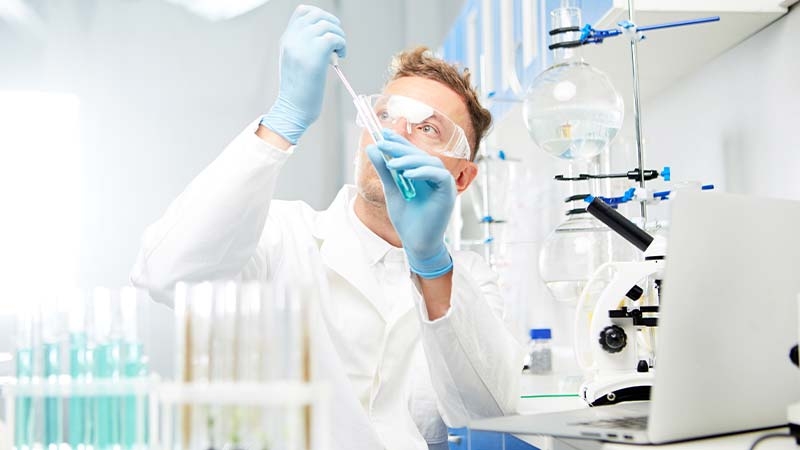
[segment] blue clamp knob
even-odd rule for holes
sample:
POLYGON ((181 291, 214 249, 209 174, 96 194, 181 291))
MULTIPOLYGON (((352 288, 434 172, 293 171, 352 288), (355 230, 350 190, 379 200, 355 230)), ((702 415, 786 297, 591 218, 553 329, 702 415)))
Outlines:
POLYGON ((622 197, 626 202, 632 200, 634 196, 635 192, 635 188, 628 188, 630 189, 626 190, 622 197))
MULTIPOLYGON (((623 197, 604 197, 600 196, 596 197, 602 201, 613 208, 617 208, 618 205, 625 203, 630 200, 623 197)), ((590 203, 595 197, 589 196, 584 200, 590 203), (591 197, 591 200, 588 198, 591 197)))
POLYGON ((483 223, 493 223, 494 221, 493 217, 491 216, 486 216, 482 218, 480 222, 483 223))
POLYGON ((669 166, 665 166, 662 171, 661 174, 662 178, 666 181, 671 181, 671 170, 669 166))
POLYGON ((506 155, 504 151, 503 150, 499 150, 498 153, 498 158, 501 160, 506 160, 506 155))
POLYGON ((585 24, 581 29, 581 34, 580 39, 582 42, 587 40, 587 38, 591 35, 594 30, 590 24, 585 24))

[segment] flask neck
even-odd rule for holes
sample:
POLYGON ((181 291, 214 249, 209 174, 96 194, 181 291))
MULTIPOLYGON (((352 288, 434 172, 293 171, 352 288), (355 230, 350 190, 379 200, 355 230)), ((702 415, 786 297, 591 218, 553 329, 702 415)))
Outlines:
POLYGON ((559 48, 553 50, 553 65, 562 64, 566 64, 574 62, 583 62, 583 57, 582 52, 580 46, 575 48, 559 48))
MULTIPOLYGON (((582 18, 579 0, 563 0, 561 6, 550 13, 551 30, 562 29, 574 27, 580 28, 582 25, 582 18)), ((577 47, 557 48, 553 50, 553 62, 556 64, 582 60, 581 46, 577 47)), ((581 31, 570 31, 556 34, 551 36, 551 43, 554 44, 579 40, 581 35, 581 31)))

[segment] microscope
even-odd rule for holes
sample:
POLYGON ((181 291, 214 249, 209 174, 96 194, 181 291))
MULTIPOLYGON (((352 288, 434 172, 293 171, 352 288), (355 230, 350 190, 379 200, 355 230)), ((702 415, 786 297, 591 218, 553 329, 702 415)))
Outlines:
MULTIPOLYGON (((800 445, 800 401, 792 404, 788 407, 787 414, 788 423, 790 434, 793 435, 796 441, 797 445, 800 445)), ((794 345, 790 350, 790 359, 794 365, 800 367, 800 359, 798 356, 798 345, 794 345)), ((799 313, 800 315, 800 295, 798 295, 798 299, 799 313)), ((798 332, 798 340, 800 343, 800 329, 798 332)))
POLYGON ((642 345, 654 349, 654 339, 648 344, 642 335, 657 326, 658 294, 661 288, 666 250, 666 240, 659 236, 654 238, 605 203, 602 199, 589 196, 584 200, 589 203, 587 211, 645 254, 642 262, 610 262, 598 268, 592 278, 604 276, 609 270, 613 271, 613 276, 596 301, 587 327, 581 320, 586 310, 584 305, 589 296, 589 288, 594 282, 590 280, 580 298, 576 312, 575 335, 576 352, 580 359, 581 345, 588 343, 591 362, 583 365, 588 367, 588 377, 579 390, 580 395, 591 407, 629 401, 649 399, 653 380, 654 357, 643 357, 642 345), (649 280, 653 280, 654 289, 649 289, 649 280), (651 290, 652 295, 645 295, 651 290))

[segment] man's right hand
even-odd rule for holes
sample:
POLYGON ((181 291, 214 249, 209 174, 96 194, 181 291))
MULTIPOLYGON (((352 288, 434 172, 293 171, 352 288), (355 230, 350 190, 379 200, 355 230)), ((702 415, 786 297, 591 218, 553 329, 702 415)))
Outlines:
POLYGON ((346 51, 345 36, 337 17, 317 7, 300 4, 295 10, 281 39, 280 60, 280 85, 278 97, 270 110, 262 119, 261 124, 279 135, 294 145, 306 130, 320 115, 328 66, 333 52, 344 58, 346 51))

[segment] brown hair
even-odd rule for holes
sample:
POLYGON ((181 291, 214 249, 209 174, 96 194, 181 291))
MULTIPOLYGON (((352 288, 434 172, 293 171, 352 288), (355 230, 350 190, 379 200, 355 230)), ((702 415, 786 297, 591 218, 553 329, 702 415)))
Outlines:
POLYGON ((471 150, 470 161, 474 160, 479 144, 491 126, 492 120, 490 112, 480 104, 477 93, 470 83, 470 72, 466 68, 461 71, 456 67, 434 56, 427 47, 421 46, 398 53, 393 59, 390 68, 390 80, 411 76, 415 76, 437 81, 449 87, 465 101, 469 115, 473 133, 470 143, 471 150))

